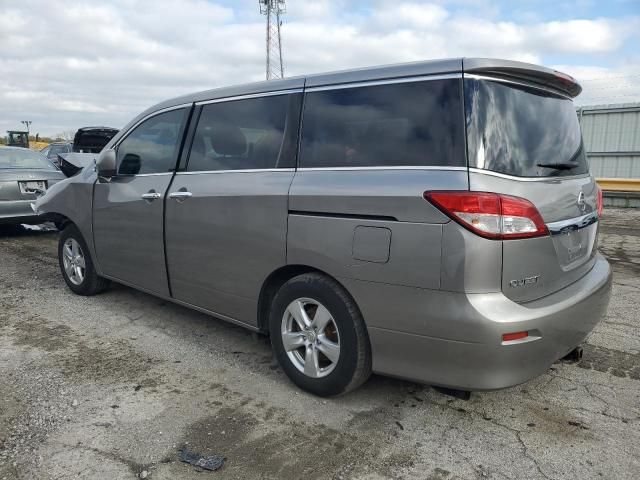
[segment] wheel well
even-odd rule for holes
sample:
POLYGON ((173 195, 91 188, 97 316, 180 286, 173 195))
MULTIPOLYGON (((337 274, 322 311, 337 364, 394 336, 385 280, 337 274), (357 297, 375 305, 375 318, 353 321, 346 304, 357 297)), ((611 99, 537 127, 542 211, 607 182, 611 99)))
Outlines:
POLYGON ((73 223, 69 218, 61 214, 57 213, 47 213, 42 216, 47 221, 55 223, 61 230, 69 224, 73 223))
POLYGON ((269 328, 268 324, 269 320, 270 307, 275 296, 281 287, 290 279, 302 274, 314 272, 319 273, 328 277, 334 278, 319 269, 304 265, 287 265, 271 273, 264 283, 259 296, 257 317, 258 323, 258 327, 262 333, 268 334, 269 328))

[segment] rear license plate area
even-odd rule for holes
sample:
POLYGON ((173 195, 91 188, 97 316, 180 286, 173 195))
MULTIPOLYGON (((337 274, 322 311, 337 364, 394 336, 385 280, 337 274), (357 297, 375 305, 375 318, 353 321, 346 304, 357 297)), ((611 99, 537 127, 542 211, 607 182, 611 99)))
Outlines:
POLYGON ((572 231, 554 236, 553 240, 560 264, 563 269, 571 269, 583 263, 590 258, 593 250, 596 230, 594 226, 572 231))
POLYGON ((33 194, 46 191, 47 187, 46 181, 18 181, 21 194, 33 194))

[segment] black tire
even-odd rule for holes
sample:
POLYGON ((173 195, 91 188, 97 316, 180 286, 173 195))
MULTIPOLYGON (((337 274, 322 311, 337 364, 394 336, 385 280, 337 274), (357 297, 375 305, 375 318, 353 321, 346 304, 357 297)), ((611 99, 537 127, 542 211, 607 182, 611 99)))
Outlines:
POLYGON ((80 295, 89 296, 97 294, 105 290, 109 286, 110 281, 97 275, 95 268, 90 255, 88 247, 82 235, 78 229, 74 224, 68 224, 61 233, 59 237, 58 252, 59 266, 64 279, 68 287, 75 293, 80 295), (84 278, 78 283, 74 283, 65 270, 63 255, 63 250, 65 243, 70 239, 74 240, 78 243, 84 258, 85 267, 84 268, 84 278))
POLYGON ((371 349, 366 327, 359 309, 347 291, 333 279, 318 273, 309 273, 292 278, 281 287, 274 299, 270 309, 269 326, 272 346, 281 367, 290 379, 300 388, 322 397, 340 395, 355 389, 366 381, 371 373, 371 349), (310 299, 318 302, 328 310, 333 318, 333 323, 339 333, 340 354, 334 368, 325 377, 313 378, 300 371, 289 357, 284 347, 281 332, 285 311, 292 302, 302 298, 310 299))

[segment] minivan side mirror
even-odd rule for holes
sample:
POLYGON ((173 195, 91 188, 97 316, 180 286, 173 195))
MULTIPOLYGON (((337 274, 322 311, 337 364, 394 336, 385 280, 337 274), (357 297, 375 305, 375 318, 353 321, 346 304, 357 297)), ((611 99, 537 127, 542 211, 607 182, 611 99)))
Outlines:
POLYGON ((96 166, 97 172, 99 177, 109 178, 116 175, 116 154, 115 150, 111 149, 102 150, 98 157, 96 162, 96 166))

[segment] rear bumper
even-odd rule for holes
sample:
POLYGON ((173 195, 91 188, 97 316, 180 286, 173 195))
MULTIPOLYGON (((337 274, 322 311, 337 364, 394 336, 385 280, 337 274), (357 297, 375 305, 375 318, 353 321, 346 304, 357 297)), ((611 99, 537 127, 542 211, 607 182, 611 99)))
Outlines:
MULTIPOLYGON (((394 321, 381 317, 391 312, 385 312, 381 302, 372 306, 366 301, 361 305, 358 292, 354 296, 361 306, 368 327, 372 348, 374 372, 431 384, 466 390, 490 390, 508 387, 524 382, 545 372, 550 365, 584 341, 606 312, 611 291, 611 269, 605 258, 598 254, 593 269, 576 282, 555 293, 538 300, 522 304, 515 303, 500 293, 468 294, 419 290, 404 288, 402 303, 409 311, 395 311, 393 315, 411 319, 426 318, 424 322, 416 326, 417 332, 393 330, 394 321), (508 344, 502 343, 502 333, 528 331, 535 339, 508 344)), ((378 292, 387 303, 396 304, 390 297, 378 292)))
POLYGON ((39 216, 34 211, 30 205, 36 201, 34 200, 18 200, 12 201, 4 200, 0 202, 0 224, 25 223, 35 222, 39 221, 39 216))

